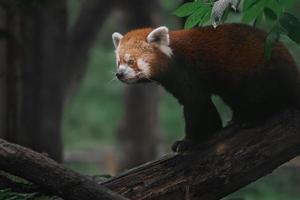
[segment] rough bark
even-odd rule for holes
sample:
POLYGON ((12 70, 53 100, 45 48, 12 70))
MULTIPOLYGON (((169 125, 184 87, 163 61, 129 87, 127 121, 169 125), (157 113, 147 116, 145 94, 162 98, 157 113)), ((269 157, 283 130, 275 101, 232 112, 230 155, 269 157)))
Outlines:
MULTIPOLYGON (((138 85, 126 86, 124 89, 123 103, 124 101, 124 114, 121 120, 117 133, 117 137, 120 145, 120 154, 119 171, 130 168, 154 159, 158 156, 158 147, 160 143, 160 129, 158 117, 159 91, 158 87, 152 83, 147 85, 138 85)), ((158 10, 157 1, 135 0, 129 4, 121 0, 119 5, 122 10, 122 19, 120 25, 120 32, 126 32, 133 29, 150 26, 154 26, 154 10, 158 10)))
MULTIPOLYGON (((279 166, 300 154, 300 113, 293 109, 284 111, 273 117, 252 127, 241 127, 237 125, 233 125, 224 129, 217 134, 210 140, 193 152, 182 154, 170 154, 156 161, 151 162, 130 170, 101 184, 115 192, 120 194, 130 199, 148 199, 163 200, 172 199, 177 200, 187 199, 191 200, 196 199, 214 200, 219 199, 241 188, 259 178, 270 173, 279 166)), ((65 195, 71 191, 86 191, 81 188, 89 188, 88 191, 91 191, 90 187, 96 191, 98 186, 92 181, 88 181, 80 175, 65 168, 46 157, 17 145, 10 144, 0 139, 0 169, 24 178, 45 188, 60 196, 65 195)))
POLYGON ((235 125, 224 129, 217 136, 207 143, 202 146, 201 149, 193 153, 172 155, 167 156, 154 162, 149 163, 129 171, 103 184, 114 191, 131 199, 171 199, 175 200, 190 199, 201 199, 210 200, 219 199, 229 194, 259 178, 270 173, 277 167, 300 154, 300 117, 299 112, 290 110, 282 113, 254 128, 241 128, 235 125))
POLYGON ((112 192, 86 177, 66 168, 53 160, 41 154, 21 146, 12 144, 0 139, 0 169, 2 170, 21 177, 38 185, 44 189, 67 200, 92 200, 90 199, 99 200, 124 200, 126 199, 112 192))

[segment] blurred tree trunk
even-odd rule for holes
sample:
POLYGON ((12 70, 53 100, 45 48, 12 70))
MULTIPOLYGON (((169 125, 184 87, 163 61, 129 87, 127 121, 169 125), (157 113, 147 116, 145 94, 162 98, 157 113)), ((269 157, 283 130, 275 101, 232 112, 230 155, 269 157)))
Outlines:
POLYGON ((11 141, 27 146, 40 152, 46 152, 53 158, 59 161, 62 159, 62 149, 60 129, 60 125, 62 110, 62 92, 61 81, 63 77, 61 71, 64 64, 65 52, 65 40, 67 24, 66 25, 67 15, 65 1, 56 0, 48 3, 35 5, 26 5, 31 3, 29 2, 19 5, 14 1, 8 1, 5 7, 6 25, 6 29, 9 34, 5 47, 6 59, 1 59, 1 61, 5 60, 5 89, 5 120, 5 138, 11 141))
MULTIPOLYGON (((1 35, 0 33, 0 138, 5 138, 5 134, 6 124, 6 98, 6 74, 5 76, 6 70, 6 46, 7 40, 2 33, 1 35)), ((0 31, 2 32, 6 30, 6 13, 4 9, 0 7, 0 31)))
POLYGON ((53 0, 41 5, 34 5, 24 7, 21 12, 22 21, 21 28, 23 42, 22 47, 22 57, 21 70, 22 86, 21 91, 20 126, 19 130, 20 132, 15 139, 17 143, 30 147, 38 151, 47 153, 58 161, 62 160, 61 122, 63 97, 62 84, 63 74, 61 73, 64 66, 64 59, 66 55, 65 46, 67 27, 67 12, 66 1, 57 0, 53 0))
MULTIPOLYGON (((117 132, 118 143, 120 144, 120 154, 119 170, 127 169, 156 158, 158 154, 158 147, 160 143, 160 130, 158 116, 159 90, 157 86, 153 84, 146 84, 144 85, 137 85, 125 86, 124 95, 124 114, 123 116, 117 132)), ((126 32, 132 29, 154 26, 155 15, 154 13, 158 8, 158 1, 134 0, 129 2, 120 1, 119 8, 123 13, 122 13, 121 27, 119 31, 126 32)))
MULTIPOLYGON (((84 2, 82 10, 77 22, 74 27, 68 28, 67 0, 52 0, 36 2, 19 2, 11 0, 6 2, 7 28, 12 37, 8 39, 5 51, 7 52, 6 83, 6 105, 6 138, 11 141, 18 143, 31 148, 37 151, 47 153, 53 158, 58 161, 62 160, 61 121, 64 103, 73 82, 73 76, 80 74, 80 79, 85 71, 89 51, 100 29, 112 7, 114 0, 109 2, 94 0, 84 2)), ((0 117, 2 107, 0 101, 0 117)), ((76 79, 77 87, 79 79, 76 79)))
POLYGON ((5 73, 6 83, 6 120, 4 120, 6 123, 6 128, 5 130, 6 138, 11 141, 16 141, 15 139, 17 135, 20 121, 19 110, 20 95, 19 93, 20 89, 20 85, 19 64, 21 63, 20 52, 20 39, 21 41, 20 34, 20 17, 19 8, 12 6, 14 7, 7 7, 6 14, 6 27, 9 34, 6 44, 6 69, 5 73))

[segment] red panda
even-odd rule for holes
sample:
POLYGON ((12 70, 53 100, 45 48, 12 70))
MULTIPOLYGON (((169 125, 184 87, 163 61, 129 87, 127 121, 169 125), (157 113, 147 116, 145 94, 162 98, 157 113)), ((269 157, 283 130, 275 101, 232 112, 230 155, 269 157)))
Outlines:
POLYGON ((210 26, 185 30, 169 31, 167 27, 160 27, 155 29, 149 28, 134 30, 124 35, 113 33, 112 38, 116 49, 117 71, 116 76, 124 83, 135 83, 153 81, 158 83, 177 98, 180 104, 182 104, 185 121, 185 138, 181 141, 177 141, 172 147, 174 151, 180 152, 188 150, 208 138, 222 128, 220 116, 211 100, 211 95, 215 94, 220 96, 227 105, 232 109, 234 122, 243 123, 265 118, 280 110, 290 106, 300 107, 298 102, 300 101, 299 95, 300 77, 295 63, 289 52, 282 43, 278 42, 273 49, 270 60, 264 59, 264 46, 267 34, 263 31, 247 25, 237 24, 224 24, 215 29, 210 26))

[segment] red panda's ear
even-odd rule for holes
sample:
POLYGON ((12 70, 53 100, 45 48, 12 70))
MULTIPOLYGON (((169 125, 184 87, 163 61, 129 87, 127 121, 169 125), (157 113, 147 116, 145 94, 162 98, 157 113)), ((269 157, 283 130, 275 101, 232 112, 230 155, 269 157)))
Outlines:
POLYGON ((147 37, 147 42, 150 43, 155 43, 159 45, 169 46, 170 42, 169 35, 169 29, 167 27, 163 26, 162 26, 155 29, 151 32, 149 34, 147 37))
POLYGON ((123 37, 123 35, 117 32, 114 32, 112 35, 113 43, 116 49, 118 46, 120 41, 123 37))

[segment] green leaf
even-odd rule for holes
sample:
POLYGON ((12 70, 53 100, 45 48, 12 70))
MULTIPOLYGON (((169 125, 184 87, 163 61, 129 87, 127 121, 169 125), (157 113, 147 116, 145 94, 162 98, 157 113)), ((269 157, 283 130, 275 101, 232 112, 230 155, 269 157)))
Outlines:
POLYGON ((253 25, 254 27, 262 21, 263 17, 263 13, 260 14, 256 17, 253 25))
POLYGON ((206 15, 209 10, 211 10, 211 7, 207 5, 204 5, 204 4, 199 8, 192 14, 188 17, 185 23, 184 28, 188 29, 193 27, 202 22, 202 21, 206 15))
POLYGON ((207 7, 209 8, 205 9, 205 13, 202 17, 202 18, 199 23, 198 26, 202 26, 202 25, 210 20, 211 15, 211 11, 212 11, 211 7, 207 7))
POLYGON ((295 31, 288 34, 288 37, 298 44, 300 44, 300 30, 299 29, 295 31))
POLYGON ((276 0, 279 4, 285 8, 292 6, 292 4, 297 0, 276 0))
POLYGON ((275 12, 277 16, 280 16, 283 10, 283 7, 279 4, 277 0, 268 0, 268 1, 265 6, 270 9, 274 12, 275 12))
POLYGON ((195 12, 186 19, 184 26, 185 29, 187 29, 191 28, 195 26, 200 22, 201 18, 200 18, 202 15, 202 13, 198 11, 195 12))
POLYGON ((173 14, 177 16, 178 17, 184 17, 188 16, 192 14, 198 9, 201 7, 201 3, 200 3, 196 1, 194 2, 189 2, 182 5, 177 9, 176 10, 173 14))
POLYGON ((264 10, 264 15, 265 15, 267 19, 273 20, 277 20, 277 18, 278 18, 276 13, 271 9, 267 7, 265 7, 264 10))
POLYGON ((264 48, 265 55, 265 59, 268 60, 271 58, 271 53, 273 48, 278 41, 280 36, 280 34, 276 28, 275 28, 273 29, 272 29, 270 33, 268 35, 265 42, 265 50, 264 48))
POLYGON ((280 16, 279 21, 280 24, 287 32, 288 37, 298 44, 300 43, 300 22, 296 17, 289 13, 284 13, 284 14, 280 16))
POLYGON ((293 15, 289 13, 286 13, 286 12, 282 14, 279 20, 280 24, 289 31, 291 31, 295 29, 295 28, 299 28, 300 24, 299 20, 293 15))
POLYGON ((251 7, 259 1, 260 0, 244 0, 243 8, 243 12, 244 11, 251 7))
POLYGON ((242 20, 243 22, 248 23, 252 21, 263 12, 265 6, 268 0, 261 0, 256 3, 255 3, 245 11, 244 12, 242 20))
POLYGON ((226 9, 223 14, 221 21, 224 22, 226 21, 230 12, 230 10, 228 9, 226 9))

